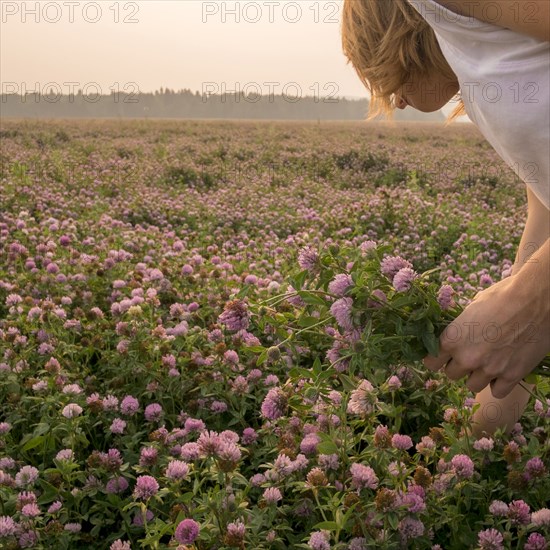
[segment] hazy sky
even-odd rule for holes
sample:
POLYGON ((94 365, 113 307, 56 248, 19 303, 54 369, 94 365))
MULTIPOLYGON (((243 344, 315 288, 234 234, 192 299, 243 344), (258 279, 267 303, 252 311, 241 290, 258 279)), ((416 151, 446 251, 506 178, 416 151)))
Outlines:
POLYGON ((291 95, 328 95, 365 96, 365 90, 341 52, 340 31, 341 0, 210 1, 202 0, 73 1, 65 0, 23 2, 0 0, 1 11, 0 48, 0 77, 3 92, 48 91, 53 82, 64 94, 82 87, 92 94, 99 87, 104 94, 111 89, 131 91, 151 91, 162 86, 174 89, 187 88, 217 92, 241 88, 254 93, 287 93, 291 95))

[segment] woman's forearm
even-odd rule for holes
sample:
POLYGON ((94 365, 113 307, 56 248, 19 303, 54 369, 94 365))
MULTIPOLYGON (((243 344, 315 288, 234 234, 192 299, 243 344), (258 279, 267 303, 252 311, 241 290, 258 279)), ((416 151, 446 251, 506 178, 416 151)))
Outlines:
MULTIPOLYGON (((527 223, 516 255, 516 259, 512 269, 512 276, 517 276, 524 266, 529 266, 528 272, 538 272, 538 277, 546 278, 547 283, 550 279, 550 267, 548 267, 548 253, 550 230, 550 213, 529 190, 528 192, 529 204, 529 214, 527 223), (534 267, 539 269, 533 269, 533 261, 537 262, 534 267)), ((494 398, 489 385, 475 396, 479 407, 474 415, 473 431, 475 436, 480 437, 484 433, 493 434, 497 428, 502 428, 509 432, 520 418, 530 397, 529 392, 535 387, 531 384, 521 383, 509 395, 502 399, 494 398)), ((523 283, 525 273, 517 280, 523 283)))
POLYGON ((520 271, 522 267, 529 263, 531 258, 545 243, 550 237, 550 212, 538 199, 530 189, 527 189, 528 205, 528 215, 527 220, 517 252, 514 264, 512 270, 512 274, 515 275, 520 271))
POLYGON ((519 300, 531 303, 531 308, 525 312, 523 319, 518 319, 518 323, 532 324, 532 336, 527 342, 534 342, 535 338, 546 342, 547 350, 550 346, 550 332, 546 329, 550 329, 550 238, 546 238, 542 245, 519 266, 516 272, 512 274, 514 292, 519 300), (537 296, 537 300, 532 300, 533 296, 537 296))

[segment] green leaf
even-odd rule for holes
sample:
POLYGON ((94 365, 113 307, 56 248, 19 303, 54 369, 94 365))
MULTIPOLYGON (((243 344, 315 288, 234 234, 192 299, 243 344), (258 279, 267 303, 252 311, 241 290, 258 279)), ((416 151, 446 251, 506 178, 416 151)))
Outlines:
POLYGON ((434 333, 434 326, 430 319, 426 317, 425 321, 426 325, 426 329, 428 333, 434 333))
POLYGON ((44 436, 38 436, 29 440, 21 449, 22 452, 35 448, 39 446, 43 443, 44 439, 44 436))
POLYGON ((59 495, 59 489, 41 478, 39 482, 43 491, 38 500, 38 504, 43 505, 54 501, 59 495))
POLYGON ((291 284, 294 289, 299 290, 302 288, 307 277, 309 272, 306 270, 304 270, 294 277, 289 279, 290 284, 291 284))
POLYGON ((422 341, 424 345, 428 351, 431 356, 437 356, 439 352, 439 343, 438 339, 433 332, 424 332, 422 335, 422 341))
POLYGON ((248 295, 251 289, 251 287, 249 286, 245 286, 237 293, 236 298, 238 299, 242 299, 248 295))
POLYGON ((335 531, 338 527, 336 522, 334 521, 324 521, 317 524, 313 527, 313 529, 324 530, 335 531))
POLYGON ((318 444, 317 449, 320 454, 326 454, 328 455, 333 454, 337 454, 339 450, 337 446, 334 442, 330 441, 326 441, 318 444))
POLYGON ((298 323, 297 323, 299 327, 306 328, 314 325, 318 323, 320 319, 313 317, 307 316, 303 316, 298 319, 298 323))
POLYGON ((391 301, 391 304, 393 308, 397 309, 401 309, 408 305, 412 303, 413 301, 410 296, 406 295, 402 296, 400 296, 391 301))
POLYGON ((325 306, 327 305, 326 301, 321 297, 316 294, 313 294, 306 291, 299 291, 298 294, 303 300, 307 304, 325 306))
POLYGON ((398 522, 399 520, 396 514, 390 513, 389 513, 387 517, 388 522, 392 528, 392 529, 396 530, 398 526, 398 522))
POLYGON ((531 456, 534 456, 538 454, 540 448, 540 444, 537 438, 535 437, 531 437, 529 441, 528 448, 529 452, 531 456))
POLYGON ((315 376, 319 376, 321 374, 322 370, 322 364, 319 358, 320 357, 317 357, 314 362, 313 367, 313 373, 315 376))
POLYGON ((266 348, 262 346, 250 346, 245 349, 254 353, 260 353, 264 351, 265 351, 266 348))
POLYGON ((298 367, 293 367, 289 372, 289 377, 293 379, 300 378, 310 378, 311 376, 311 372, 310 370, 298 367))
POLYGON ((192 501, 194 495, 193 492, 189 492, 185 493, 180 497, 179 496, 178 500, 183 503, 188 503, 192 501))
POLYGON ((339 377, 345 390, 349 391, 351 390, 355 390, 357 386, 357 383, 353 382, 353 380, 348 376, 344 374, 339 374, 339 377))
POLYGON ((46 434, 50 429, 50 425, 48 423, 42 422, 35 427, 35 428, 33 432, 33 436, 37 436, 46 434))

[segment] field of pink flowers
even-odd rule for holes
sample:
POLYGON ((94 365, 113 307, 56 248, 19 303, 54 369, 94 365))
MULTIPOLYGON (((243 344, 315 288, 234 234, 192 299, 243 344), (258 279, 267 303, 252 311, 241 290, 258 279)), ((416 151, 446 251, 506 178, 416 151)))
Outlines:
POLYGON ((418 358, 437 341, 437 321, 510 272, 526 215, 524 188, 472 126, 234 122, 116 121, 3 121, 0 133, 0 548, 128 550, 141 548, 362 550, 367 549, 546 549, 550 542, 550 384, 541 382, 513 432, 475 439, 471 430, 473 398, 464 385, 425 370, 418 358), (381 332, 373 332, 374 320, 380 320, 381 332))

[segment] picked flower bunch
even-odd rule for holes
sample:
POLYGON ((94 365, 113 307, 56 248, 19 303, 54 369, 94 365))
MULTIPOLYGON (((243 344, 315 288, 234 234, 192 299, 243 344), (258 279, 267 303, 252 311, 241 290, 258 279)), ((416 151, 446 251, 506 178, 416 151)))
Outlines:
MULTIPOLYGON (((439 351, 439 337, 445 328, 462 313, 467 300, 457 297, 452 287, 436 280, 437 268, 420 274, 415 271, 411 262, 399 256, 391 255, 391 247, 366 240, 356 249, 341 249, 336 244, 320 252, 311 247, 303 248, 299 253, 298 262, 303 271, 290 280, 289 292, 264 301, 264 306, 274 306, 286 299, 291 305, 302 307, 302 313, 297 319, 298 330, 285 340, 291 341, 297 335, 336 321, 339 331, 328 325, 324 332, 334 338, 333 347, 327 352, 327 358, 338 372, 362 370, 387 372, 387 365, 410 364, 420 361, 428 355, 437 356, 439 351)), ((535 375, 550 375, 550 354, 525 381, 532 382, 535 375)))

